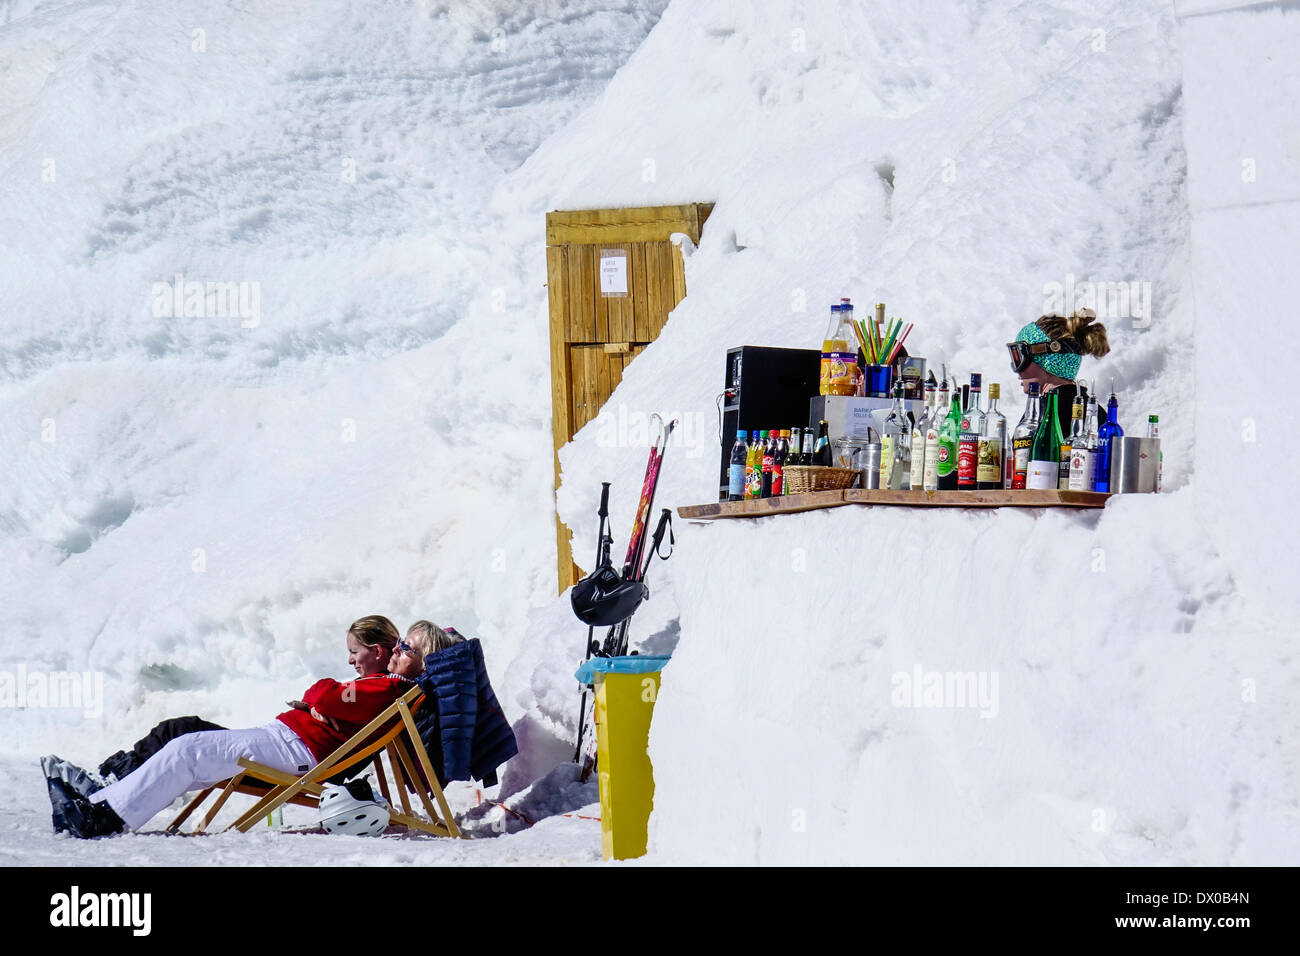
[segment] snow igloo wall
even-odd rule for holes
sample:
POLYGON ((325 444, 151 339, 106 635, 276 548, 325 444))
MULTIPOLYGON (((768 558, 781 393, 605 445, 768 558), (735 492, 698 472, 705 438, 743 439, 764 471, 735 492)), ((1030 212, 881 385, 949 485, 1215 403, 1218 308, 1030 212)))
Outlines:
MULTIPOLYGON (((821 340, 826 305, 845 294, 916 322, 908 348, 963 375, 977 369, 1004 386, 1003 410, 1014 423, 1023 405, 1002 344, 1044 310, 1052 284, 1134 282, 1129 311, 1101 304, 1113 352, 1080 372, 1107 392, 1113 379, 1129 433, 1161 414, 1165 495, 1116 498, 1101 512, 844 509, 752 521, 678 525, 675 557, 652 566, 654 595, 634 625, 643 638, 675 623, 681 633, 658 700, 650 747, 657 786, 649 849, 656 859, 706 863, 1253 863, 1295 860, 1295 771, 1281 731, 1295 729, 1296 665, 1286 652, 1279 608, 1258 598, 1270 584, 1240 533, 1269 534, 1271 513, 1259 485, 1223 507, 1218 482, 1237 477, 1237 410, 1206 389, 1209 334, 1266 299, 1233 299, 1233 279, 1205 287, 1220 252, 1249 265, 1251 232, 1217 234, 1218 169, 1206 163, 1188 201, 1188 154, 1203 160, 1219 114, 1234 111, 1204 53, 1217 24, 1186 21, 1170 3, 808 4, 674 4, 593 107, 533 156, 496 198, 536 210, 716 200, 699 249, 686 251, 688 296, 597 417, 563 451, 559 505, 582 563, 594 538, 598 481, 613 478, 615 519, 632 511, 645 455, 621 425, 657 411, 678 413, 685 427, 665 462, 659 505, 709 501, 716 490, 717 411, 725 349, 742 344, 812 347, 821 340)), ((582 637, 563 627, 563 600, 534 620, 541 632, 511 670, 511 702, 561 738, 574 724, 564 678, 582 637)), ((1238 36, 1294 36, 1299 13, 1233 14, 1238 36)), ((1228 350, 1231 375, 1246 373, 1246 354, 1228 350)))

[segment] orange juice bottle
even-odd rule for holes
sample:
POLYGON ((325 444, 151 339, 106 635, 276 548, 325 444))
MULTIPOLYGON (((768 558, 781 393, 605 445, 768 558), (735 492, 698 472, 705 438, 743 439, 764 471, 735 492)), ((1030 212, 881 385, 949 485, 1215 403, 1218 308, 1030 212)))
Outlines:
POLYGON ((846 302, 831 306, 831 316, 822 348, 820 380, 820 395, 854 395, 856 388, 856 340, 852 328, 852 306, 846 302))

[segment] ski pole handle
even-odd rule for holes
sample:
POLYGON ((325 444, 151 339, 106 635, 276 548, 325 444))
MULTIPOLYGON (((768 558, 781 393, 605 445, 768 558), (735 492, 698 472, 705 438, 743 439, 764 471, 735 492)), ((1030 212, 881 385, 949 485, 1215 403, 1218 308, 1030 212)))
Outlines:
POLYGON ((610 482, 602 482, 602 490, 601 499, 598 516, 605 519, 608 515, 608 500, 609 496, 610 482))

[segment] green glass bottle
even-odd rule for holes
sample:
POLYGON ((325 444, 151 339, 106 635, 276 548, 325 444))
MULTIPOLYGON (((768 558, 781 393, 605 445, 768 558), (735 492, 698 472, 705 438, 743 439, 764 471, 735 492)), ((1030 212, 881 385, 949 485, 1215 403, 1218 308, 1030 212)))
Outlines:
POLYGON ((958 460, 959 438, 961 431, 962 407, 958 392, 954 392, 949 405, 948 413, 939 426, 939 444, 937 468, 938 490, 958 490, 958 460))
POLYGON ((1058 393, 1053 389, 1047 395, 1046 405, 1031 445, 1026 487, 1031 490, 1053 490, 1059 487, 1060 461, 1062 435, 1057 415, 1058 393))

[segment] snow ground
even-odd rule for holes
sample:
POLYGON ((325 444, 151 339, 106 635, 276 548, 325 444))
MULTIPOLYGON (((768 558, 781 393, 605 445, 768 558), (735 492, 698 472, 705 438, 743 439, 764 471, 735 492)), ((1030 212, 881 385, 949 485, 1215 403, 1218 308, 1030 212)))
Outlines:
MULTIPOLYGON (((599 804, 540 819, 534 826, 516 831, 500 826, 505 836, 493 834, 491 822, 474 833, 475 839, 455 840, 398 832, 376 839, 309 833, 295 834, 258 826, 246 834, 219 832, 239 812, 235 806, 223 808, 208 834, 201 836, 167 836, 160 831, 183 803, 156 818, 157 829, 87 842, 51 831, 49 802, 38 767, 34 773, 30 761, 7 758, 0 762, 0 784, 7 798, 0 824, 0 866, 53 865, 80 867, 125 866, 381 866, 586 865, 600 862, 599 804)), ((452 784, 445 793, 458 819, 475 807, 475 792, 467 785, 452 784)), ((316 816, 304 807, 286 807, 285 827, 312 827, 316 816)))

